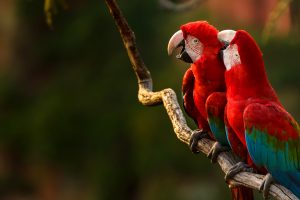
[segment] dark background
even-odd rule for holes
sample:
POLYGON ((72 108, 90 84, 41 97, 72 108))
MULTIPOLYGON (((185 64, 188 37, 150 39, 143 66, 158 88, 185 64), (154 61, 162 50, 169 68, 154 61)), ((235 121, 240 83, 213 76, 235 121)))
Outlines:
MULTIPOLYGON (((229 199, 230 195, 223 178, 223 174, 217 165, 212 165, 204 155, 193 155, 186 146, 177 139, 163 107, 144 107, 137 100, 137 82, 118 32, 104 2, 95 0, 86 1, 82 0, 69 1, 69 10, 63 10, 60 6, 54 20, 53 31, 46 24, 43 9, 43 1, 31 0, 4 0, 0 6, 1 19, 0 28, 0 180, 0 199, 18 200, 29 199, 54 200, 132 199, 147 200, 160 200, 229 199)), ((263 52, 269 79, 287 110, 299 121, 300 117, 300 63, 299 58, 300 54, 299 35, 293 23, 287 34, 273 35, 267 43, 262 41, 264 22, 243 22, 212 13, 206 4, 197 5, 194 9, 183 12, 171 12, 161 8, 157 1, 119 0, 119 4, 136 35, 138 46, 145 62, 152 74, 155 90, 171 87, 176 91, 181 103, 180 90, 182 77, 188 66, 174 57, 167 57, 166 47, 169 39, 178 29, 180 25, 190 21, 207 20, 221 30, 227 28, 244 29, 250 32, 258 42, 263 52)), ((195 128, 193 122, 189 119, 189 125, 195 128)))

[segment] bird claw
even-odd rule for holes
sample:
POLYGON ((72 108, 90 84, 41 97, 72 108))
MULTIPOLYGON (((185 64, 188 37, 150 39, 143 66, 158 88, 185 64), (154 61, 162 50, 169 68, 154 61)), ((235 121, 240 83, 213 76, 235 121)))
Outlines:
POLYGON ((201 152, 198 149, 197 144, 198 146, 198 141, 199 141, 204 138, 208 138, 209 137, 208 132, 201 129, 202 130, 198 129, 197 129, 193 131, 190 139, 189 146, 190 150, 194 153, 196 153, 194 154, 201 152))
POLYGON ((227 181, 235 176, 237 173, 242 172, 249 172, 253 173, 254 171, 254 169, 250 167, 250 166, 243 162, 238 162, 238 163, 229 169, 225 175, 225 180, 227 181))
POLYGON ((211 149, 210 150, 207 156, 210 160, 211 158, 211 162, 214 163, 216 162, 218 157, 221 152, 229 151, 230 149, 230 148, 226 146, 222 146, 219 142, 215 142, 211 149))
POLYGON ((259 188, 259 190, 263 192, 263 197, 264 199, 268 199, 269 197, 269 193, 271 185, 274 181, 274 180, 271 174, 269 172, 263 179, 263 181, 259 188))

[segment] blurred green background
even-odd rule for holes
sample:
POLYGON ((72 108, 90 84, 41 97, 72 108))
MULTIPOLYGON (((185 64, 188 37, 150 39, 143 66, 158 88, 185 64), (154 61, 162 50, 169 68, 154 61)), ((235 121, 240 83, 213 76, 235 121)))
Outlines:
MULTIPOLYGON (((177 139, 165 111, 162 106, 152 107, 144 107, 137 100, 137 82, 118 32, 106 6, 103 1, 95 0, 86 1, 80 0, 68 1, 69 9, 64 11, 58 6, 58 12, 54 19, 53 31, 46 24, 43 9, 43 1, 31 0, 1 0, 0 7, 0 125, 0 199, 19 200, 35 199, 48 200, 89 200, 116 199, 163 200, 230 199, 230 194, 227 186, 224 182, 223 174, 217 165, 212 165, 204 155, 193 155, 186 146, 177 139)), ((136 35, 138 45, 145 62, 152 74, 155 90, 171 87, 180 95, 181 79, 188 66, 174 57, 167 57, 166 47, 170 36, 184 23, 197 20, 207 20, 221 30, 227 28, 246 29, 253 35, 262 48, 269 78, 285 107, 300 122, 300 50, 299 35, 292 21, 287 33, 272 36, 266 44, 262 42, 262 33, 264 22, 259 19, 253 22, 237 20, 233 17, 218 15, 210 3, 195 5, 193 9, 182 12, 171 12, 162 8, 157 1, 119 0, 119 4, 136 35)), ((189 119, 189 125, 195 128, 193 122, 189 119)), ((257 194, 259 200, 262 195, 257 194)))

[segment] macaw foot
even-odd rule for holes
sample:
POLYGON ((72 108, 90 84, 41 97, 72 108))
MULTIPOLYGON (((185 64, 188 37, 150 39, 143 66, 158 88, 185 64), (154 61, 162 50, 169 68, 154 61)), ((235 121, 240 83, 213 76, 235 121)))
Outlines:
POLYGON ((225 175, 225 180, 227 181, 236 175, 237 173, 242 172, 254 172, 254 169, 250 167, 246 163, 242 162, 238 162, 238 163, 228 170, 228 171, 225 175))
POLYGON ((260 186, 259 190, 263 192, 263 195, 264 199, 268 199, 269 195, 269 192, 271 184, 275 181, 274 180, 271 174, 269 172, 263 179, 263 181, 261 185, 260 186))
POLYGON ((190 150, 194 153, 196 153, 194 154, 201 152, 198 149, 197 144, 198 146, 198 141, 199 141, 204 138, 208 138, 209 137, 208 132, 201 129, 202 130, 198 129, 197 129, 193 131, 190 139, 189 146, 190 150))
POLYGON ((214 163, 216 162, 218 157, 221 152, 229 151, 230 149, 230 148, 226 146, 222 146, 219 142, 215 142, 211 149, 210 150, 207 156, 210 160, 211 158, 211 162, 214 163))

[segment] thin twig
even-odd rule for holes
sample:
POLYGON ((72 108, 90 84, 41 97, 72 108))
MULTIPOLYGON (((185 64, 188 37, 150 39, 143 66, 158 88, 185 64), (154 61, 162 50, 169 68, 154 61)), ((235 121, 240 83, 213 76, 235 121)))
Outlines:
POLYGON ((68 5, 66 1, 67 0, 44 0, 44 11, 47 25, 48 25, 50 29, 53 29, 53 19, 55 14, 57 14, 58 10, 58 4, 65 10, 69 9, 68 8, 68 5))
POLYGON ((278 20, 282 15, 289 7, 289 6, 292 1, 293 0, 279 0, 275 8, 270 12, 268 19, 266 23, 262 34, 262 38, 265 43, 267 42, 271 35, 274 30, 275 27, 278 21, 278 20))
MULTIPOLYGON (((150 73, 144 63, 136 46, 135 37, 126 20, 122 14, 115 0, 105 0, 110 12, 113 17, 118 28, 134 70, 138 80, 139 89, 138 94, 138 98, 141 103, 148 106, 152 105, 163 104, 172 123, 175 132, 178 139, 187 144, 189 143, 190 138, 192 131, 187 125, 186 121, 177 100, 175 92, 171 89, 165 89, 161 91, 155 92, 152 91, 152 81, 150 73)), ((241 172, 232 179, 229 184, 232 186, 243 186, 258 190, 262 182, 264 176, 257 174, 245 172, 241 172)), ((277 184, 273 184, 270 189, 270 195, 279 200, 293 200, 298 198, 289 191, 289 190, 282 186, 277 184)), ((238 161, 234 155, 230 152, 223 152, 218 157, 218 162, 223 172, 227 172, 238 161)), ((207 155, 209 151, 214 143, 214 141, 207 139, 203 139, 198 142, 198 149, 202 152, 207 155)))
POLYGON ((170 0, 159 0, 159 5, 164 9, 177 12, 185 11, 196 7, 196 6, 205 1, 206 0, 187 0, 186 2, 182 3, 176 3, 170 0))
POLYGON ((54 0, 45 0, 44 3, 44 11, 46 19, 46 22, 51 29, 53 29, 53 15, 54 15, 56 11, 56 7, 55 2, 54 0))

